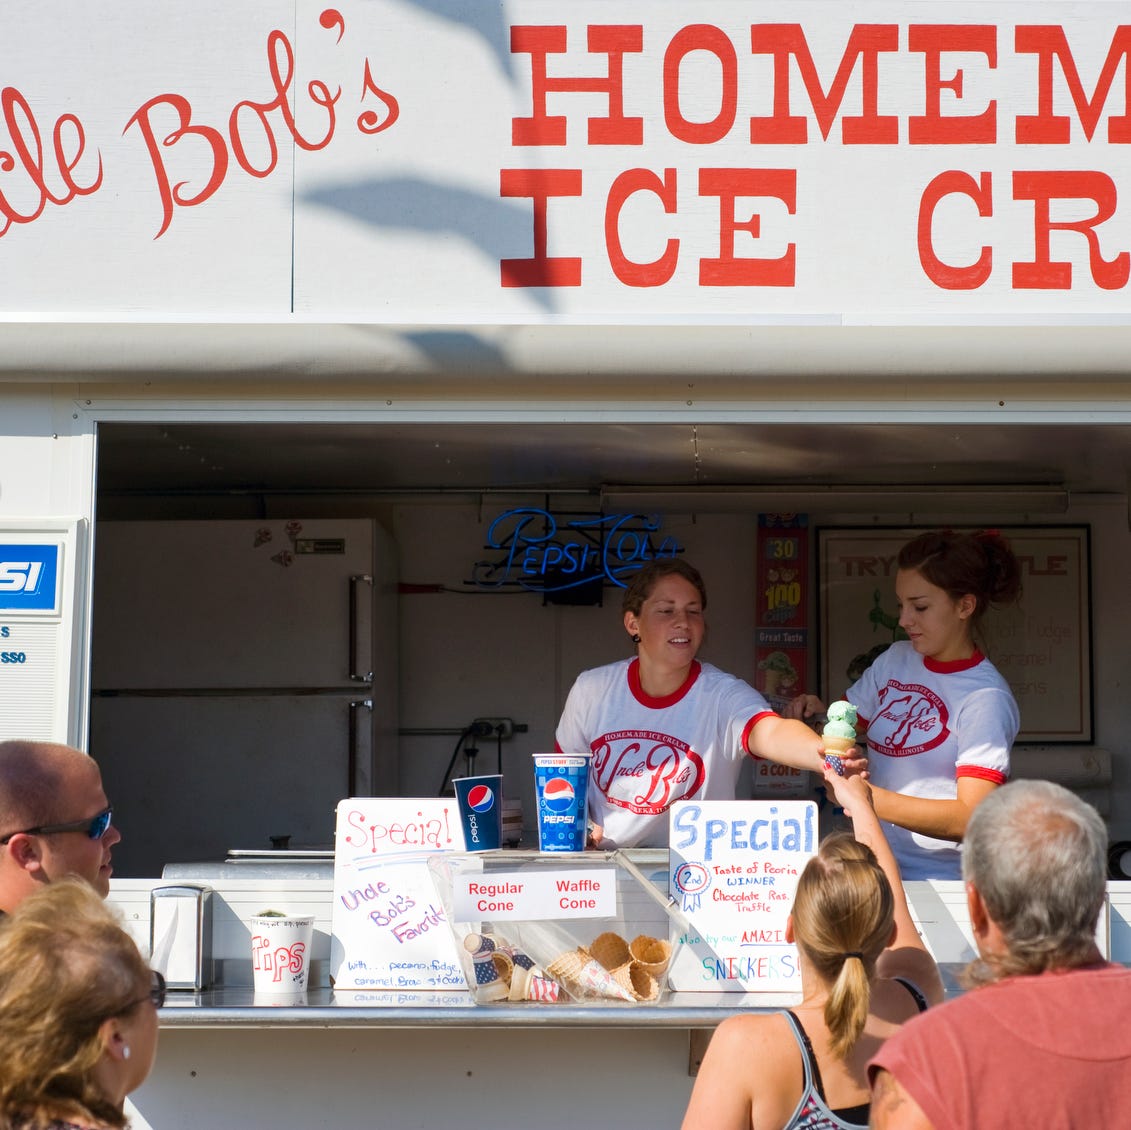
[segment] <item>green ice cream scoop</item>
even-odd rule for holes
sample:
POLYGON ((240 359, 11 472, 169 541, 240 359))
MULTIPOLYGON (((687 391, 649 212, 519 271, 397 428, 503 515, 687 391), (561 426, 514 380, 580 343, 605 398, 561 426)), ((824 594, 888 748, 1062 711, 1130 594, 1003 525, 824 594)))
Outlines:
POLYGON ((822 731, 822 736, 829 738, 856 739, 857 710, 854 705, 844 700, 837 700, 829 705, 827 712, 827 720, 822 731))

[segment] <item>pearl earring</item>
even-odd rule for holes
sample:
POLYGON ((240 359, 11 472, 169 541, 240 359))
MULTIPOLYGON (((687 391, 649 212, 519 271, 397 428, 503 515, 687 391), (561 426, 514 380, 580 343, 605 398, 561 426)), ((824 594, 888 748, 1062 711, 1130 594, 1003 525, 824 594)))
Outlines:
POLYGON ((129 1045, 123 1045, 122 1052, 122 1058, 127 1061, 130 1058, 131 1052, 129 1045))

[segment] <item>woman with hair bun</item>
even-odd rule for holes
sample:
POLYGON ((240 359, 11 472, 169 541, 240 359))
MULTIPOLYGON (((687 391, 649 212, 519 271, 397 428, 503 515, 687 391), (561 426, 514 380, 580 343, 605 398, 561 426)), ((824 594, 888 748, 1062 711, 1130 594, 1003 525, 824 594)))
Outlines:
MULTIPOLYGON (((905 879, 960 879, 960 843, 973 809, 1009 777, 1011 748, 1020 726, 1019 709, 1008 684, 978 646, 978 627, 988 608, 1015 603, 1021 592, 1020 564, 1004 538, 995 530, 968 533, 940 529, 918 535, 899 550, 896 583, 900 626, 908 637, 884 651, 844 695, 857 708, 862 734, 866 741, 874 803, 905 879)), ((817 697, 803 694, 791 703, 790 714, 803 719, 824 712, 817 697)))
POLYGON ((803 994, 802 1004, 783 1012, 736 1015, 719 1024, 700 1067, 682 1130, 853 1130, 866 1127, 869 1117, 868 1061, 901 1024, 944 998, 939 970, 923 943, 911 917, 895 860, 871 804, 869 787, 863 777, 841 777, 828 768, 825 780, 853 823, 853 832, 827 836, 800 876, 785 937, 797 945, 803 994))
POLYGON ((113 912, 84 881, 64 877, 25 898, 0 928, 0 1126, 4 1130, 108 1130, 126 1126, 125 1097, 145 1080, 154 1062, 158 1030, 157 1010, 164 1002, 165 986, 161 975, 151 971, 133 940, 113 912))

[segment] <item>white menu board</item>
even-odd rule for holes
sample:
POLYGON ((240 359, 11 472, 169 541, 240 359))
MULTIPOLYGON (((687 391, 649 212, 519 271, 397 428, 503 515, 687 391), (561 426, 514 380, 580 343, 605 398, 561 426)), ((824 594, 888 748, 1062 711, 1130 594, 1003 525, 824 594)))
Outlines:
POLYGON ((785 929, 800 872, 818 848, 817 805, 811 801, 754 801, 683 801, 670 809, 669 891, 693 927, 684 936, 669 974, 669 986, 677 991, 800 992, 801 982, 796 947, 785 941, 785 929))
POLYGON ((335 990, 463 990, 467 987, 447 917, 427 868, 428 854, 441 851, 464 851, 465 843, 456 800, 452 798, 409 798, 362 797, 341 800, 337 807, 330 974, 335 990))

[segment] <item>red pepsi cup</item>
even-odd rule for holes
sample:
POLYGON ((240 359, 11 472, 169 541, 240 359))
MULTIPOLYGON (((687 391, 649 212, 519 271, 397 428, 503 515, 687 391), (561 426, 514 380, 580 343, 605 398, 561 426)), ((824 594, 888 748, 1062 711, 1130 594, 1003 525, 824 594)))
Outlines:
POLYGON ((590 755, 556 754, 534 754, 536 801, 540 852, 580 852, 585 850, 587 831, 587 803, 590 755))
POLYGON ((452 783, 455 789, 467 851, 495 850, 501 848, 502 830, 502 775, 486 775, 454 779, 452 783))

